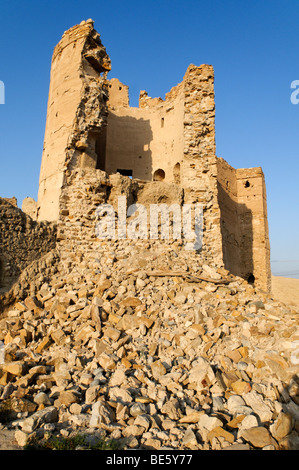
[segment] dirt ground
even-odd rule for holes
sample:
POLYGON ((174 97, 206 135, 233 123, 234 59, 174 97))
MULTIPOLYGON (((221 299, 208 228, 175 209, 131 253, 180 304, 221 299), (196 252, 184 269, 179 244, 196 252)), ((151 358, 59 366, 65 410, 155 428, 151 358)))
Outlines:
POLYGON ((282 302, 297 306, 299 307, 299 279, 280 277, 276 276, 272 276, 272 291, 273 297, 282 302))
POLYGON ((18 446, 14 438, 14 436, 15 430, 0 429, 0 451, 5 450, 21 450, 23 449, 19 446, 18 446))

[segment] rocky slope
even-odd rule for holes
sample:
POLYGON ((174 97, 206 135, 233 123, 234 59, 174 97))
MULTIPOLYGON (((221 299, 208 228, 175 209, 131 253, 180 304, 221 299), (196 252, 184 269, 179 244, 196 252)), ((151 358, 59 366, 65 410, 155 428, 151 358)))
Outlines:
POLYGON ((231 276, 224 270, 197 265, 195 255, 179 248, 179 241, 167 246, 154 241, 129 243, 125 240, 99 243, 97 255, 57 262, 58 255, 48 255, 48 263, 56 266, 54 270, 43 260, 43 269, 34 271, 34 281, 25 276, 14 289, 15 294, 7 297, 12 302, 1 315, 0 339, 5 343, 5 360, 0 369, 0 407, 3 431, 13 430, 17 442, 21 447, 32 437, 46 437, 50 434, 68 436, 80 431, 89 435, 92 441, 104 435, 117 440, 126 448, 141 449, 299 449, 299 383, 298 379, 299 343, 298 308, 281 303, 238 278, 231 276))

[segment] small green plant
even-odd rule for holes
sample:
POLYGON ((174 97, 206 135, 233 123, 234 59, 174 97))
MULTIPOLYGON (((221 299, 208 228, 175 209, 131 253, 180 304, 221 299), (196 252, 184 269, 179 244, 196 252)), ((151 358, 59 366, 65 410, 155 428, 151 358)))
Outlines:
POLYGON ((115 440, 111 439, 101 439, 103 440, 99 440, 97 444, 93 447, 91 448, 94 450, 120 450, 121 446, 119 442, 115 440))
POLYGON ((39 439, 35 437, 28 442, 24 448, 26 450, 75 450, 79 448, 83 449, 96 450, 116 450, 120 449, 120 445, 116 440, 104 438, 99 440, 96 444, 91 446, 88 442, 87 437, 83 434, 77 434, 77 435, 66 437, 51 436, 46 439, 39 439))
POLYGON ((3 424, 4 424, 10 421, 12 416, 13 411, 12 402, 10 399, 9 399, 2 401, 0 404, 0 423, 3 424))

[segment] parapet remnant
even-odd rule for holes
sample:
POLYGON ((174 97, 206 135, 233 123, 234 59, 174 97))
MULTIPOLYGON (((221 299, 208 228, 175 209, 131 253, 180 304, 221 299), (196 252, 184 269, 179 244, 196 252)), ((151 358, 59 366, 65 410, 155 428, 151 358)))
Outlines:
MULTIPOLYGON (((265 181, 261 168, 234 169, 224 159, 216 157, 215 128, 214 72, 212 65, 189 66, 181 82, 166 94, 165 99, 149 97, 145 90, 140 93, 139 107, 130 107, 128 87, 116 78, 108 79, 107 75, 111 68, 110 60, 91 19, 66 31, 53 53, 46 125, 37 206, 37 220, 56 221, 58 225, 61 243, 67 238, 68 228, 82 217, 86 217, 86 201, 105 202, 118 192, 117 185, 121 185, 128 198, 136 202, 141 195, 148 194, 148 203, 158 183, 162 201, 175 185, 182 194, 181 201, 189 204, 200 203, 203 207, 204 220, 202 251, 198 254, 204 263, 225 268, 233 274, 240 276, 269 292, 271 276, 265 181), (92 182, 93 191, 87 191, 92 182)), ((90 235, 72 241, 82 246, 94 238, 90 225, 90 235)))

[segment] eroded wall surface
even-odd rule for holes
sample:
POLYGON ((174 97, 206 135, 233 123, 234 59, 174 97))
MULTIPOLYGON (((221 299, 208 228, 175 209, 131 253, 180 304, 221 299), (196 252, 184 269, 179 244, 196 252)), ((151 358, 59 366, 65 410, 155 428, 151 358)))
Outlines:
POLYGON ((101 128, 106 118, 106 107, 105 74, 110 68, 110 59, 101 43, 99 35, 93 28, 93 22, 89 21, 76 26, 65 32, 61 40, 54 50, 52 61, 46 125, 40 176, 38 199, 38 220, 57 220, 59 211, 59 199, 61 188, 64 182, 65 170, 70 166, 96 166, 96 158, 92 139, 87 139, 90 132, 96 134, 101 128))
POLYGON ((270 248, 268 226, 265 179, 261 168, 239 169, 233 169, 224 159, 217 159, 218 172, 217 176, 218 186, 218 198, 221 215, 221 228, 223 243, 223 252, 224 266, 232 273, 244 278, 268 292, 271 288, 270 248))
POLYGON ((0 197, 0 288, 5 289, 9 288, 23 270, 33 261, 55 248, 56 244, 56 225, 48 222, 39 223, 33 220, 15 205, 0 197))

